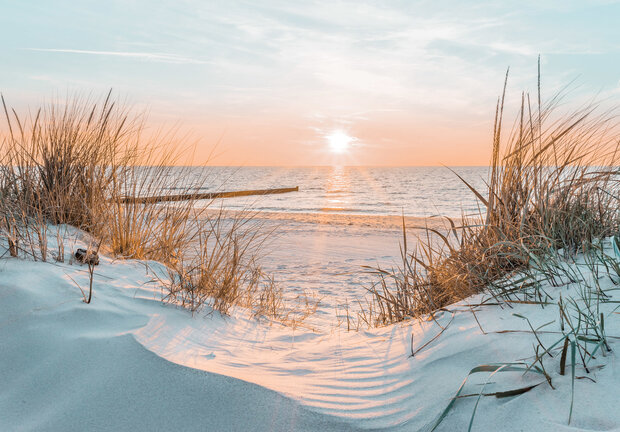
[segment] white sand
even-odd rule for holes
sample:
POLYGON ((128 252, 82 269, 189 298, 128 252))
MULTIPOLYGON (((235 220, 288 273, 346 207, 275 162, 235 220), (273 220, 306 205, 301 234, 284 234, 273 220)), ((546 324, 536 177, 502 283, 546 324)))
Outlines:
MULTIPOLYGON (((527 323, 511 314, 516 312, 527 316, 535 327, 558 318, 558 308, 520 305, 513 309, 483 308, 476 314, 486 334, 482 333, 472 314, 462 305, 480 301, 475 297, 449 308, 455 311, 454 321, 440 337, 411 359, 411 339, 416 348, 431 340, 440 329, 433 322, 400 324, 378 329, 350 332, 331 324, 334 315, 328 313, 340 297, 363 292, 356 284, 363 275, 333 276, 379 259, 388 262, 398 255, 398 225, 371 228, 362 224, 318 223, 292 219, 274 245, 273 257, 266 261, 291 288, 329 291, 320 314, 314 318, 314 329, 290 328, 249 319, 243 310, 226 319, 215 314, 192 317, 188 312, 159 302, 159 292, 141 262, 113 261, 104 257, 96 272, 93 304, 86 305, 69 276, 86 287, 88 278, 83 266, 0 259, 0 431, 160 430, 257 431, 268 430, 424 430, 445 407, 471 368, 482 364, 514 361, 532 356, 535 339, 531 333, 496 333, 492 331, 527 329, 527 323)), ((615 353, 592 362, 606 366, 587 375, 595 381, 576 379, 575 408, 571 425, 567 425, 571 385, 570 375, 559 376, 559 358, 546 360, 556 390, 544 384, 521 396, 502 399, 483 397, 472 430, 541 431, 620 430, 617 392, 620 376, 615 353)), ((438 431, 466 430, 475 399, 459 399, 438 431)), ((539 374, 501 373, 494 376, 485 391, 505 390, 541 381, 539 374)), ((620 326, 612 305, 605 305, 607 335, 620 337, 620 326)), ((465 393, 478 392, 488 373, 469 380, 465 393)), ((548 289, 557 301, 559 291, 567 299, 574 286, 548 289)), ((452 315, 446 312, 439 320, 445 326, 452 315)), ((545 344, 559 336, 542 335, 545 344)), ((617 350, 617 338, 610 338, 611 348, 617 350)), ((609 278, 603 278, 603 288, 611 288, 609 278)), ((558 331, 557 322, 545 329, 558 331)), ((586 375, 578 364, 577 376, 586 375)))
MULTIPOLYGON (((338 315, 342 322, 347 304, 352 316, 359 307, 357 300, 365 297, 372 282, 377 279, 361 266, 392 268, 400 259, 400 245, 403 237, 402 216, 372 216, 362 215, 259 212, 255 219, 262 225, 264 230, 278 233, 265 245, 270 254, 261 263, 267 272, 274 275, 277 281, 284 286, 289 293, 311 293, 321 300, 316 314, 305 322, 313 328, 327 331, 335 325, 334 316, 338 315)), ((420 232, 416 227, 427 226, 444 230, 444 221, 439 218, 426 218, 405 217, 410 248, 416 234, 420 232)))

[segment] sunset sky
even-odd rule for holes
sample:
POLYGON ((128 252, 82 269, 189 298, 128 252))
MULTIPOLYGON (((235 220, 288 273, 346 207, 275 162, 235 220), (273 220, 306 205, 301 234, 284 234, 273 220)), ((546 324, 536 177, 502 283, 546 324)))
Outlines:
POLYGON ((177 125, 199 143, 198 157, 205 159, 219 141, 212 163, 219 165, 482 165, 487 163, 496 96, 501 92, 506 66, 511 68, 508 97, 517 104, 521 89, 536 91, 536 56, 542 54, 543 92, 546 96, 576 78, 574 98, 597 95, 609 99, 620 98, 620 3, 611 1, 365 1, 244 2, 240 1, 103 1, 83 2, 65 1, 0 1, 0 89, 9 103, 21 109, 70 92, 101 94, 110 88, 138 109, 149 109, 152 126, 177 125))

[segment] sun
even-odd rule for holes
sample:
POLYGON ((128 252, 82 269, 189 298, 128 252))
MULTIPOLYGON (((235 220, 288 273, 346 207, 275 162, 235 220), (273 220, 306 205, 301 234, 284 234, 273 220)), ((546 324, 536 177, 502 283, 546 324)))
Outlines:
POLYGON ((355 141, 355 138, 350 136, 341 130, 337 130, 326 136, 327 141, 329 145, 330 151, 334 153, 342 153, 346 152, 349 148, 351 143, 355 141))

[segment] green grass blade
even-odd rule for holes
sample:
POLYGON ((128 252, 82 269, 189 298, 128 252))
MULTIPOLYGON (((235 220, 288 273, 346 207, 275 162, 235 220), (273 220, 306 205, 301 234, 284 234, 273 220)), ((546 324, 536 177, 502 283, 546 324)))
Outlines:
POLYGON ((571 363, 572 361, 571 367, 572 373, 571 396, 571 400, 569 414, 568 424, 570 424, 572 417, 574 398, 575 371, 576 359, 576 345, 575 341, 571 341, 571 363))
POLYGON ((528 367, 523 363, 506 363, 502 364, 497 364, 481 365, 471 369, 466 378, 465 378, 454 396, 443 411, 438 416, 427 428, 428 432, 433 432, 445 418, 462 392, 470 376, 476 373, 487 372, 495 373, 500 371, 505 372, 526 372, 530 370, 536 373, 543 374, 538 368, 532 368, 528 367))

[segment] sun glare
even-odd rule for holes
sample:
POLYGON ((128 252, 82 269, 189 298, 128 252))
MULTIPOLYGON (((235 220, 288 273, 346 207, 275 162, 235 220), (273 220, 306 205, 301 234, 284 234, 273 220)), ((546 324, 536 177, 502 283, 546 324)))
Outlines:
POLYGON ((350 145, 355 139, 339 129, 326 136, 327 141, 329 145, 330 151, 334 153, 344 153, 349 149, 350 145))

